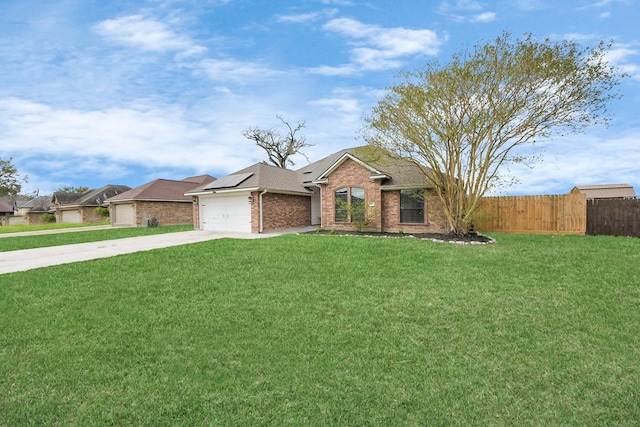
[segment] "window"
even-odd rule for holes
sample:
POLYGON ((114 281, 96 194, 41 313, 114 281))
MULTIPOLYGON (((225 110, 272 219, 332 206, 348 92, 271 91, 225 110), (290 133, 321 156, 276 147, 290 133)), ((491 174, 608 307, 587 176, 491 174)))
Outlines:
POLYGON ((335 222, 348 222, 348 213, 347 209, 348 199, 348 188, 342 188, 335 191, 335 222))
POLYGON ((424 223, 424 190, 401 190, 400 195, 400 223, 424 223))
POLYGON ((365 221, 365 194, 364 189, 356 187, 351 187, 351 221, 354 222, 365 221))
POLYGON ((335 191, 335 222, 356 222, 365 220, 365 193, 364 189, 357 187, 345 187, 335 191))

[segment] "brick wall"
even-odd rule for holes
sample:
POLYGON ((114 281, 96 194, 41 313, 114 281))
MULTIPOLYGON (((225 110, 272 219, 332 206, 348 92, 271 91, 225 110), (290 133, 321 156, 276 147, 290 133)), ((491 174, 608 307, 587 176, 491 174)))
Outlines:
POLYGON ((381 182, 370 178, 371 172, 353 160, 348 159, 329 175, 328 184, 324 184, 322 190, 322 205, 323 229, 352 230, 356 228, 353 223, 343 223, 335 221, 335 191, 345 187, 357 187, 365 189, 365 200, 369 208, 369 214, 374 224, 366 229, 390 232, 397 232, 401 229, 406 233, 443 232, 448 232, 448 225, 440 204, 435 194, 429 192, 425 200, 425 222, 421 224, 400 222, 400 190, 386 191, 381 191, 381 182))
POLYGON ((192 201, 192 206, 193 226, 195 230, 200 229, 199 206, 198 197, 196 196, 192 196, 193 200, 192 201))
POLYGON ((96 206, 84 206, 80 208, 80 223, 87 223, 100 222, 106 219, 103 216, 95 213, 96 206))
POLYGON ((369 212, 372 216, 373 226, 366 229, 375 230, 381 230, 382 197, 380 189, 380 181, 370 179, 372 172, 351 159, 347 159, 335 170, 331 174, 328 178, 328 184, 324 184, 322 190, 322 215, 323 221, 322 225, 324 229, 351 230, 355 229, 355 225, 351 223, 335 222, 335 191, 341 188, 348 187, 356 187, 363 188, 365 192, 365 202, 369 207, 369 212))
MULTIPOLYGON (((263 231, 302 227, 311 225, 311 198, 306 196, 302 196, 274 193, 267 193, 262 196, 263 222, 263 231)), ((255 191, 252 195, 253 199, 251 207, 251 212, 252 232, 260 232, 260 193, 255 191)))
POLYGON ((448 225, 439 201, 436 196, 432 191, 428 191, 424 203, 424 223, 420 224, 416 223, 400 223, 400 190, 382 192, 382 204, 383 218, 382 229, 386 232, 398 232, 400 229, 407 233, 446 232, 448 232, 448 225))
POLYGON ((26 223, 29 224, 41 224, 45 223, 45 222, 41 220, 41 216, 46 213, 44 212, 29 212, 25 215, 26 219, 26 223))
POLYGON ((193 204, 190 202, 146 201, 134 201, 135 225, 144 227, 148 225, 148 220, 155 217, 161 226, 168 225, 191 224, 193 221, 193 204))

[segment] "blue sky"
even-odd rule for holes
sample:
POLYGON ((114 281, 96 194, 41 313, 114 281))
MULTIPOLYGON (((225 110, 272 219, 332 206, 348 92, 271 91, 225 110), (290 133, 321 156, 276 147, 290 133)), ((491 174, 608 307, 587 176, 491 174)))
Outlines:
MULTIPOLYGON (((640 6, 636 0, 507 0, 503 1, 449 0, 445 1, 303 0, 297 1, 199 0, 3 0, 0 23, 0 159, 12 157, 14 165, 29 179, 22 192, 38 190, 42 196, 64 186, 98 187, 108 184, 123 184, 135 187, 157 178, 177 179, 205 173, 220 177, 267 158, 264 152, 241 134, 249 127, 282 129, 277 113, 293 123, 307 121, 303 133, 313 146, 305 150, 311 162, 343 148, 364 144, 357 138, 363 119, 401 70, 413 70, 434 59, 446 63, 453 53, 482 41, 492 40, 506 30, 517 36, 530 32, 537 36, 576 40, 590 46, 602 39, 615 42, 608 59, 631 75, 618 87, 624 98, 609 105, 613 119, 610 127, 593 127, 584 133, 538 143, 544 161, 533 168, 513 168, 521 183, 501 190, 500 194, 564 194, 576 185, 629 183, 640 193, 640 31, 640 6)), ((296 157, 296 169, 308 163, 304 157, 296 157)))

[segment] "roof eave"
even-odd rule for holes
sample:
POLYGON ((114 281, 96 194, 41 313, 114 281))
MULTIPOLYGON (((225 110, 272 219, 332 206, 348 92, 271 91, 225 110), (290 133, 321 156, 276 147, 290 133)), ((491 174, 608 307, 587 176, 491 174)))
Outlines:
POLYGON ((420 189, 424 188, 425 189, 434 188, 432 185, 428 184, 399 184, 395 185, 383 185, 380 187, 381 191, 404 190, 416 189, 420 189))
POLYGON ((327 180, 329 175, 336 169, 345 161, 348 159, 350 159, 354 161, 373 173, 373 176, 387 175, 382 172, 374 168, 368 164, 359 159, 350 153, 347 152, 343 155, 331 165, 325 171, 320 174, 318 179, 314 183, 317 181, 327 180))

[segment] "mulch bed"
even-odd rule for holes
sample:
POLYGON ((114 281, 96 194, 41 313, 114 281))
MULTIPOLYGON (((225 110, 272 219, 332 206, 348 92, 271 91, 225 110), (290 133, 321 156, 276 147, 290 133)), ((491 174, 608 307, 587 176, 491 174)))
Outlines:
POLYGON ((491 244, 496 242, 493 238, 478 233, 474 233, 463 235, 458 235, 451 233, 403 233, 375 232, 365 231, 361 232, 353 231, 325 230, 320 231, 311 231, 304 234, 340 235, 365 236, 372 237, 395 238, 413 238, 430 240, 440 242, 463 244, 491 244))

